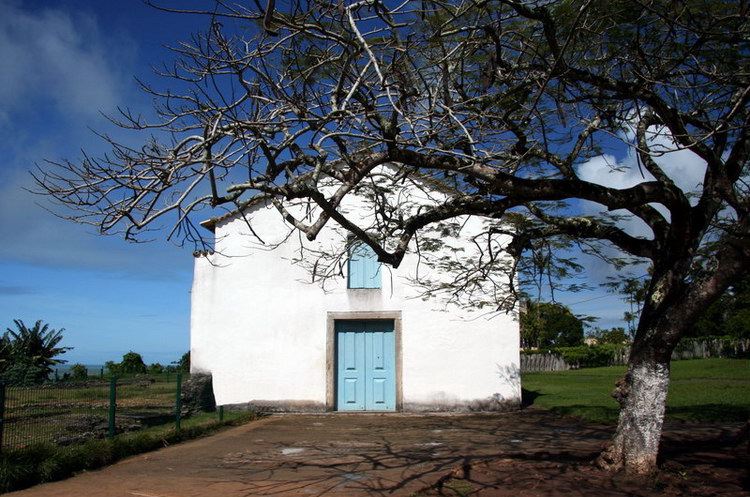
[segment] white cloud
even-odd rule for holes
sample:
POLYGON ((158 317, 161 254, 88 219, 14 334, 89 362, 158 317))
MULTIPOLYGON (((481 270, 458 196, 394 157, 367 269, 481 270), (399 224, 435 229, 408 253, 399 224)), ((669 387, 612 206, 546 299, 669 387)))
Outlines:
POLYGON ((119 59, 128 52, 127 43, 107 37, 103 37, 93 17, 82 13, 70 13, 52 7, 31 11, 22 3, 11 0, 0 0, 0 58, 0 122, 13 119, 14 112, 34 106, 37 113, 47 113, 49 105, 57 112, 68 116, 89 117, 97 115, 100 110, 110 111, 120 102, 118 97, 123 87, 119 59))
MULTIPOLYGON (((702 159, 689 150, 678 150, 670 138, 662 134, 655 134, 649 140, 649 145, 653 151, 659 153, 653 159, 684 193, 698 192, 705 173, 706 165, 702 159)), ((620 189, 628 188, 645 181, 651 181, 655 178, 644 168, 640 166, 633 149, 629 147, 625 156, 619 160, 610 155, 597 156, 582 164, 578 168, 578 174, 584 180, 610 187, 620 189)), ((632 142, 632 136, 623 136, 623 142, 632 142)))
MULTIPOLYGON (((626 189, 646 181, 653 181, 654 177, 640 165, 632 148, 628 148, 626 155, 619 160, 610 155, 597 156, 580 165, 577 172, 580 178, 586 181, 617 189, 626 189)), ((699 193, 706 167, 705 162, 699 157, 689 150, 677 150, 669 137, 662 135, 655 135, 650 140, 651 149, 660 152, 654 159, 668 177, 686 194, 699 193)), ((620 221, 620 226, 631 235, 649 238, 653 236, 649 227, 637 218, 620 221)), ((595 215, 605 212, 603 206, 590 202, 583 202, 582 207, 585 214, 595 215)), ((660 205, 654 205, 668 220, 669 216, 667 209, 660 205)), ((620 210, 611 212, 616 215, 626 215, 627 211, 620 210)))
POLYGON ((6 175, 0 187, 0 236, 4 242, 0 246, 0 260, 49 267, 78 268, 151 279, 175 278, 178 274, 183 278, 191 271, 193 259, 190 250, 177 248, 160 239, 152 243, 134 245, 114 236, 104 236, 93 234, 93 228, 80 226, 57 217, 39 207, 36 202, 47 202, 47 198, 37 197, 24 189, 32 186, 30 176, 24 172, 19 171, 6 175))
POLYGON ((133 98, 132 73, 138 51, 135 40, 99 29, 95 15, 11 0, 0 0, 0 115, 0 238, 0 260, 37 266, 88 269, 143 278, 168 278, 190 270, 192 257, 189 251, 176 249, 163 241, 135 246, 116 238, 91 234, 93 230, 58 218, 40 208, 37 203, 49 205, 49 199, 30 194, 26 189, 34 186, 27 171, 44 157, 79 155, 81 147, 94 155, 106 145, 85 127, 90 124, 111 134, 109 123, 98 115, 100 110, 107 111, 133 98))
MULTIPOLYGON (((595 157, 580 165, 577 170, 579 177, 586 181, 617 189, 626 189, 645 181, 653 181, 654 177, 644 168, 640 166, 632 148, 628 148, 627 153, 619 159, 611 155, 603 155, 595 157)), ((671 180, 686 194, 699 193, 706 167, 705 162, 689 150, 677 150, 669 137, 662 135, 655 135, 650 140, 650 147, 661 154, 653 158, 671 180)), ((593 257, 586 257, 587 273, 597 281, 605 281, 607 277, 615 277, 620 276, 613 266, 593 257)), ((653 234, 647 224, 634 216, 617 222, 625 232, 637 237, 652 238, 653 234)), ((584 201, 579 204, 585 215, 598 215, 607 212, 606 208, 596 203, 584 201)), ((659 204, 653 205, 669 220, 669 212, 665 207, 659 204)), ((612 248, 604 250, 605 254, 611 256, 622 256, 620 252, 612 248)), ((628 215, 626 210, 616 210, 608 213, 615 215, 628 215)), ((622 137, 624 142, 632 142, 632 133, 622 137)), ((636 274, 646 269, 640 266, 631 268, 636 274)))
MULTIPOLYGON (((610 155, 602 155, 591 159, 577 168, 579 177, 586 181, 617 189, 625 189, 634 186, 640 182, 653 180, 652 176, 646 171, 641 171, 626 162, 622 163, 610 155)), ((620 226, 631 235, 647 237, 652 236, 650 228, 637 218, 631 218, 620 222, 620 226)), ((606 212, 605 208, 593 202, 583 201, 581 205, 585 215, 596 215, 606 212)), ((616 215, 626 215, 626 211, 619 210, 609 213, 616 215)))
POLYGON ((653 180, 653 177, 646 171, 633 166, 635 162, 629 153, 626 159, 619 161, 613 156, 609 155, 602 155, 593 158, 579 166, 578 171, 579 176, 586 181, 617 189, 623 189, 632 187, 640 182, 653 180))

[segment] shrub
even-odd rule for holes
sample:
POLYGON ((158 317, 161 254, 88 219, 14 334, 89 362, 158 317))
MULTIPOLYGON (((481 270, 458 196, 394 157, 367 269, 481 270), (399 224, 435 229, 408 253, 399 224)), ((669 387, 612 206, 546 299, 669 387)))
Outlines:
POLYGON ((36 484, 66 478, 79 471, 96 469, 130 456, 158 449, 168 445, 211 433, 224 426, 235 425, 250 421, 258 417, 253 413, 248 413, 231 420, 191 426, 178 430, 170 430, 145 431, 130 435, 117 437, 113 440, 99 439, 89 440, 80 445, 70 446, 57 446, 51 443, 36 444, 25 448, 5 451, 0 454, 0 493, 23 489, 36 484))
POLYGON ((131 351, 123 356, 123 359, 119 366, 122 373, 131 374, 144 374, 147 372, 147 368, 140 354, 131 351))
POLYGON ((181 372, 190 373, 190 353, 189 351, 183 354, 179 360, 172 363, 172 364, 177 372, 181 372))
POLYGON ((115 363, 114 361, 106 361, 104 364, 104 368, 107 372, 107 374, 112 375, 119 375, 120 373, 120 367, 119 363, 115 363))
POLYGON ((623 345, 607 344, 602 345, 567 347, 561 347, 544 350, 526 350, 521 353, 529 355, 540 354, 555 354, 561 356, 572 368, 582 368, 607 366, 611 365, 616 352, 623 349, 623 345))
POLYGON ((86 380, 88 377, 88 368, 82 364, 77 363, 70 366, 71 376, 71 380, 86 380))
POLYGON ((0 372, 4 381, 14 385, 25 386, 44 383, 53 371, 52 366, 68 362, 55 358, 68 351, 72 347, 58 347, 59 342, 63 339, 62 333, 64 329, 57 330, 51 329, 39 319, 33 327, 28 327, 20 320, 13 320, 16 329, 8 328, 0 340, 0 372))
POLYGON ((565 361, 572 366, 579 368, 598 367, 609 366, 614 356, 614 350, 612 347, 594 346, 579 346, 577 347, 564 347, 556 349, 554 351, 560 353, 565 361))
POLYGON ((0 373, 0 381, 4 381, 7 385, 20 386, 30 386, 42 383, 47 377, 48 372, 46 367, 35 363, 33 361, 19 358, 12 363, 4 372, 0 373))
POLYGON ((166 371, 165 370, 164 366, 159 363, 154 363, 148 366, 148 374, 153 375, 158 375, 162 374, 166 371))

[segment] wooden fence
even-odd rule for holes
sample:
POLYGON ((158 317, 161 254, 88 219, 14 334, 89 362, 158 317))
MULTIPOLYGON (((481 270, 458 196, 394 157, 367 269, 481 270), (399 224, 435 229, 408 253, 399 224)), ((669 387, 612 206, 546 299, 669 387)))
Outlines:
POLYGON ((750 339, 743 339, 731 340, 716 338, 717 339, 695 340, 689 340, 681 342, 675 349, 672 355, 672 360, 708 358, 746 357, 750 355, 750 339))
MULTIPOLYGON (((703 340, 687 340, 679 343, 672 355, 672 360, 682 360, 704 358, 711 358, 746 357, 750 356, 750 339, 743 339, 731 340, 716 338, 703 340)), ((566 362, 560 354, 551 352, 546 354, 526 354, 522 352, 520 362, 522 372, 559 371, 573 369, 574 367, 566 362)), ((627 364, 630 347, 625 345, 615 350, 609 365, 614 366, 627 364)))
POLYGON ((568 370, 572 367, 559 355, 554 353, 544 354, 526 354, 522 353, 520 359, 520 367, 522 372, 558 371, 568 370))

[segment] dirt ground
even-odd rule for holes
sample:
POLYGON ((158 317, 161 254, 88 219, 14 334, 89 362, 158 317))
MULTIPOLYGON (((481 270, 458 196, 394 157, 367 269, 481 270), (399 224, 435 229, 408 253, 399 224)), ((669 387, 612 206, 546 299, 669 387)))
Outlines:
POLYGON ((596 456, 598 447, 557 452, 543 450, 513 454, 480 460, 446 475, 420 496, 543 497, 572 496, 601 497, 649 497, 686 496, 707 497, 711 496, 742 497, 750 496, 750 451, 746 441, 738 443, 737 436, 743 424, 711 424, 670 425, 666 427, 662 443, 661 470, 648 480, 634 480, 622 474, 614 474, 602 470, 592 463, 596 456))
POLYGON ((14 497, 61 497, 72 496, 125 497, 360 496, 425 496, 540 497, 544 496, 643 497, 676 495, 750 497, 750 460, 747 445, 735 445, 735 437, 742 424, 687 424, 666 426, 664 441, 664 471, 644 484, 598 470, 590 463, 612 434, 612 427, 588 424, 533 408, 504 414, 441 415, 368 414, 277 415, 208 437, 128 459, 110 467, 6 495, 14 497))

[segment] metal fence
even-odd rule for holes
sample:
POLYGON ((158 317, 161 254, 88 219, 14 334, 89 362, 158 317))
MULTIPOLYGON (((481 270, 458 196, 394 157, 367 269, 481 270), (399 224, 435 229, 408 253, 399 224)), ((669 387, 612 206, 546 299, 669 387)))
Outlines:
POLYGON ((19 448, 35 443, 49 441, 59 444, 69 444, 95 437, 107 436, 111 438, 117 434, 147 426, 172 422, 179 428, 181 416, 181 394, 182 376, 178 374, 159 378, 140 377, 130 378, 110 378, 77 382, 60 382, 28 387, 20 387, 0 385, 0 449, 19 448))

